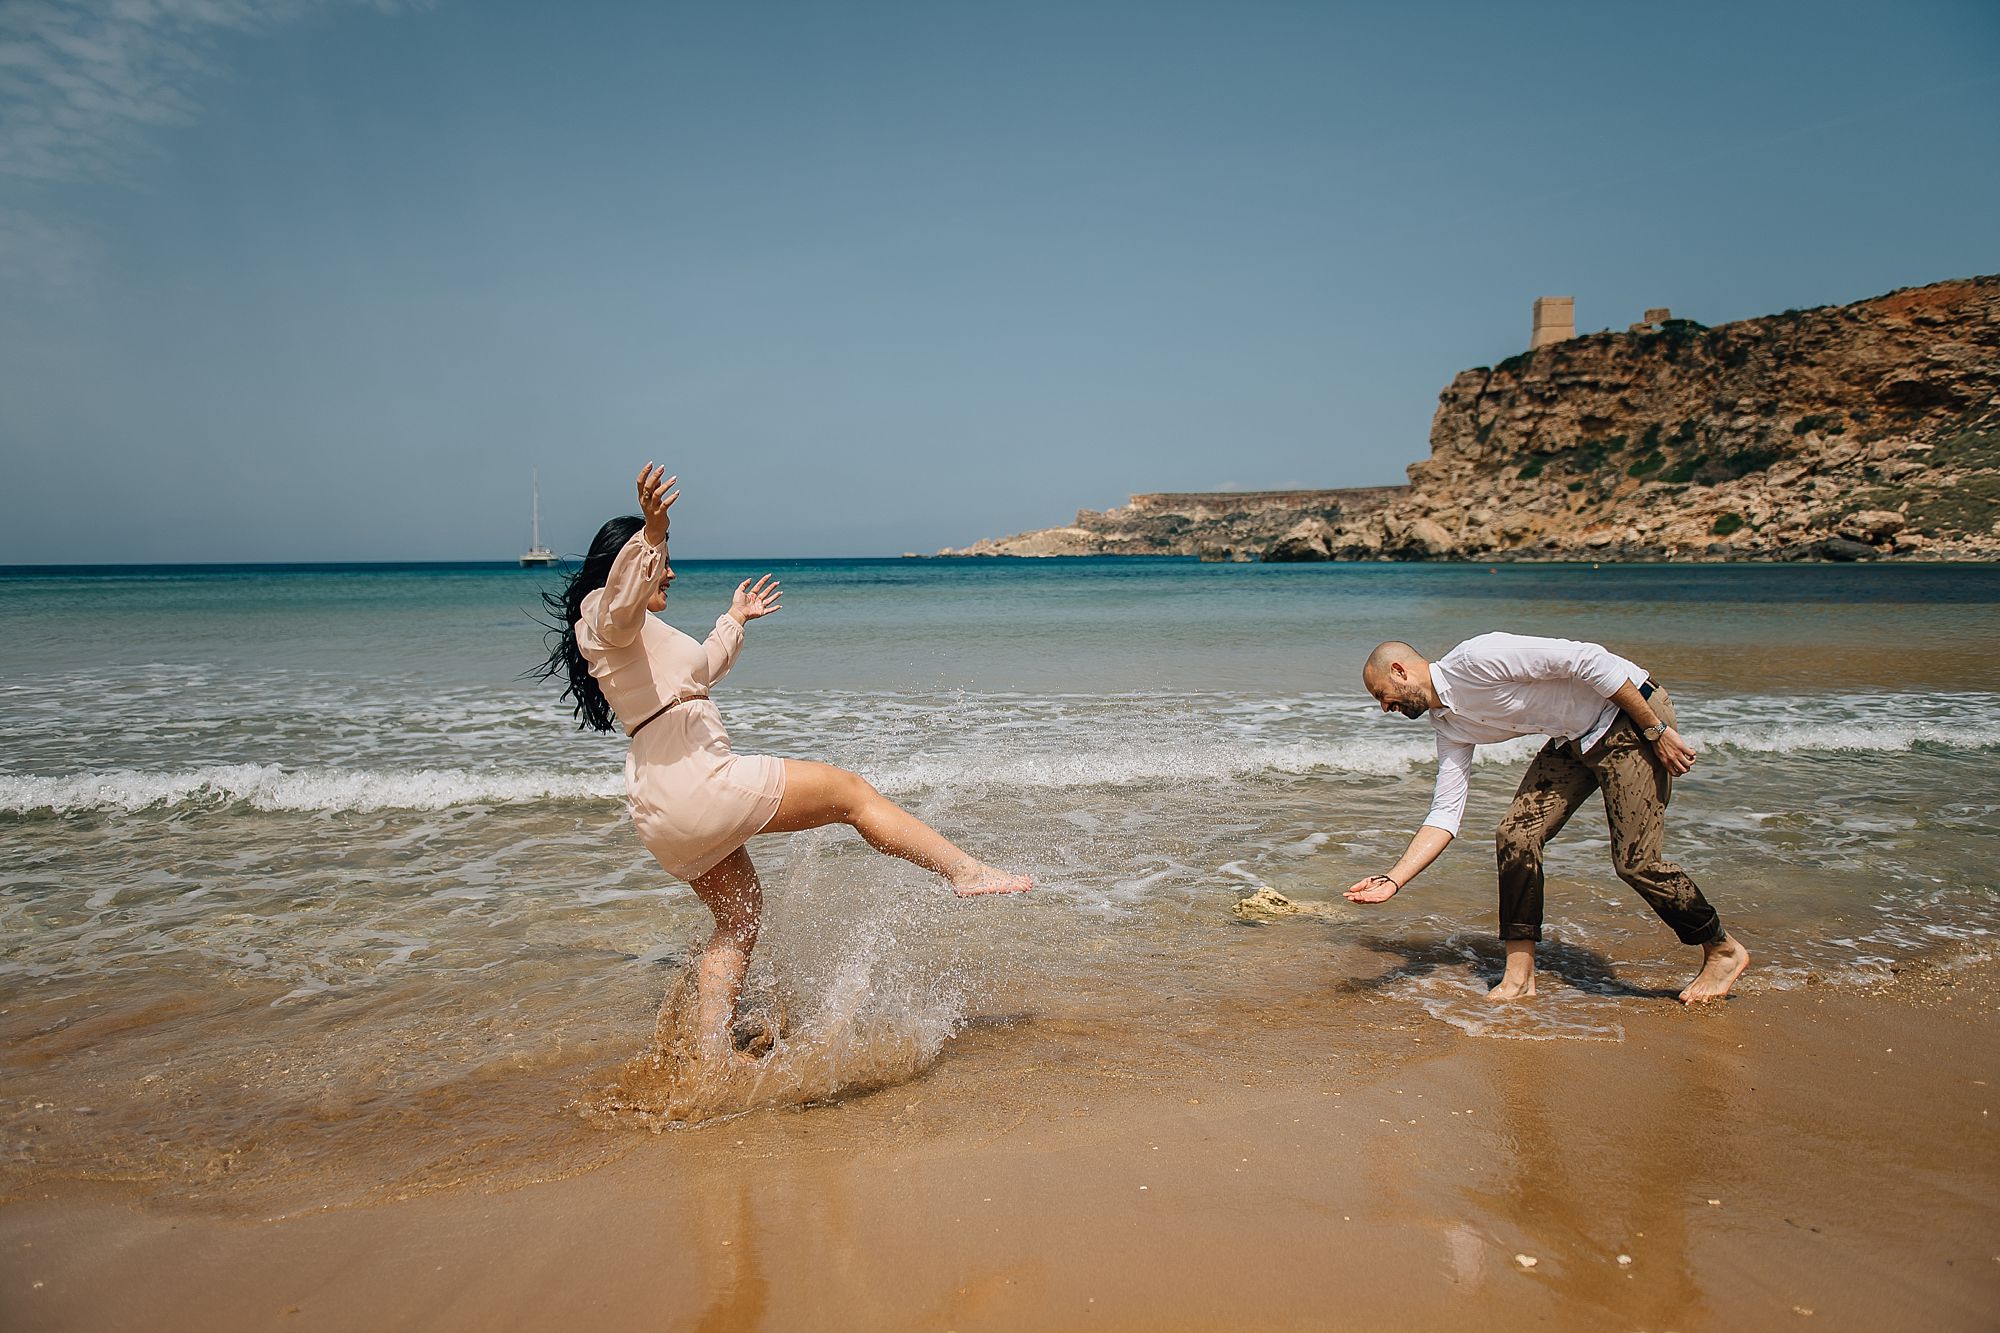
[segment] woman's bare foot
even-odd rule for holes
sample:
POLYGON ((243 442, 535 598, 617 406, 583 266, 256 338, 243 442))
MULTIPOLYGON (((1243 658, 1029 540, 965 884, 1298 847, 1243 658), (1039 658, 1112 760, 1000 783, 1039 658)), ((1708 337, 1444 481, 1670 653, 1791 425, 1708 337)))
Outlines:
POLYGON ((1535 996, 1535 940, 1510 939, 1505 941, 1506 961, 1502 979, 1488 991, 1488 1001, 1501 1002, 1535 996))
POLYGON ((695 1048, 694 1053, 700 1067, 710 1070, 758 1068, 772 1049, 767 1046, 761 1049, 755 1047, 745 1048, 737 1046, 735 1034, 722 1034, 714 1039, 700 1042, 695 1048))
POLYGON ((1721 942, 1704 945, 1704 963, 1698 975, 1678 997, 1683 1004, 1691 1005, 1724 998, 1750 963, 1750 956, 1747 950, 1731 936, 1726 934, 1721 942))
POLYGON ((769 1055, 775 1047, 777 1035, 776 1025, 758 1015, 739 1019, 732 1027, 731 1036, 732 1044, 737 1054, 754 1060, 760 1060, 769 1055))
POLYGON ((1028 876, 1008 873, 981 862, 969 859, 946 877, 958 897, 965 898, 995 894, 1025 893, 1033 887, 1033 880, 1028 876))

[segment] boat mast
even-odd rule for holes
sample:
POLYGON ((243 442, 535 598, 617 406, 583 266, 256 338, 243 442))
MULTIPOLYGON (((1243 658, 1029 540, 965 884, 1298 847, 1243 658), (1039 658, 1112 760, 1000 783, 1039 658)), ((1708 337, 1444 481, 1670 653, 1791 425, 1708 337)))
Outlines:
POLYGON ((532 471, 533 481, 532 534, 531 550, 538 551, 542 548, 539 536, 539 499, 538 468, 532 471))

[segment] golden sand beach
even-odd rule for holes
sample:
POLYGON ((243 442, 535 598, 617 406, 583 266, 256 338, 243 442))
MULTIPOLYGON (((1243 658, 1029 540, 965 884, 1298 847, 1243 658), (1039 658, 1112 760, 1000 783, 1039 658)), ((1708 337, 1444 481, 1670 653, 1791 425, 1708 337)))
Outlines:
POLYGON ((2000 1302, 2000 1155, 1995 1138, 2000 968, 1913 969, 1872 994, 1808 986, 1687 1013, 1665 998, 1630 1005, 1623 1042, 1482 1040, 1422 1019, 1360 980, 1315 974, 1301 951, 1262 994, 1177 1013, 977 1019, 923 1080, 804 1110, 764 1111, 678 1133, 624 1135, 617 1159, 567 1177, 500 1189, 475 1185, 273 1220, 268 1209, 150 1202, 116 1186, 44 1182, 0 1207, 0 1280, 10 1329, 1182 1329, 1289 1328, 1990 1329, 2000 1302))

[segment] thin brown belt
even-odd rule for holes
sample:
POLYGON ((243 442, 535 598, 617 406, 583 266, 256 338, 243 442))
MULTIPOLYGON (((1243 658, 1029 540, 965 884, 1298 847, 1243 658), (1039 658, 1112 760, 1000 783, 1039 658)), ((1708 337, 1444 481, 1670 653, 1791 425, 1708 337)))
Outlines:
POLYGON ((628 739, 634 737, 650 723, 672 709, 687 703, 709 698, 707 691, 703 689, 679 696, 671 700, 637 724, 628 733, 628 739))

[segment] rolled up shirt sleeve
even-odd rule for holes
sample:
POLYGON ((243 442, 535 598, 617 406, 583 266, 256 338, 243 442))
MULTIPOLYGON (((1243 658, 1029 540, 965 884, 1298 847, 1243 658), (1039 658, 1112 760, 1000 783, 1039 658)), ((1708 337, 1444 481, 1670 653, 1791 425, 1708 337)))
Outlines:
POLYGON ((1476 747, 1469 743, 1450 740, 1440 734, 1436 741, 1439 760, 1432 806, 1424 821, 1424 825, 1439 828, 1456 838, 1461 822, 1469 789, 1469 778, 1476 747))

